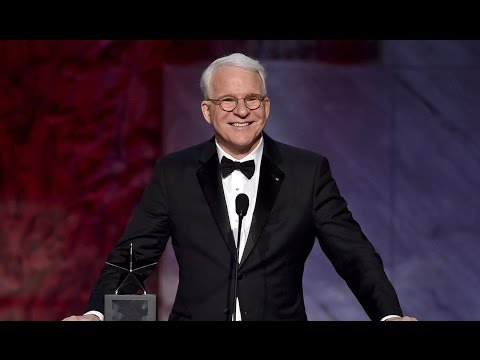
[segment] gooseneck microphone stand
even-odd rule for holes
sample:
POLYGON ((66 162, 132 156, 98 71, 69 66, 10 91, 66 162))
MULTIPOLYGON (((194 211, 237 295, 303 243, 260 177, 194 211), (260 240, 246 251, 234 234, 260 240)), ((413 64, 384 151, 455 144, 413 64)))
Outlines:
POLYGON ((233 321, 236 321, 237 309, 237 295, 238 279, 239 263, 240 241, 242 222, 243 218, 247 212, 249 204, 249 200, 247 195, 241 192, 236 198, 236 211, 239 217, 237 245, 235 261, 234 289, 234 294, 233 317, 233 321))

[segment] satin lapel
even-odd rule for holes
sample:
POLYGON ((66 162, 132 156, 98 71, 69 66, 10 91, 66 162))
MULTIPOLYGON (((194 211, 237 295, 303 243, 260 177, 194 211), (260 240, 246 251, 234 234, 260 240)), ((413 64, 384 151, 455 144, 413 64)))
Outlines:
MULTIPOLYGON (((256 204, 248 237, 242 257, 240 265, 241 267, 254 247, 260 236, 279 192, 284 178, 284 174, 269 158, 264 155, 262 159, 257 196, 256 204)), ((264 153, 268 149, 265 148, 264 153)))
POLYGON ((215 152, 197 172, 197 177, 214 219, 232 255, 236 256, 236 247, 231 228, 228 216, 228 212, 223 191, 223 187, 221 181, 218 158, 216 152, 215 152))

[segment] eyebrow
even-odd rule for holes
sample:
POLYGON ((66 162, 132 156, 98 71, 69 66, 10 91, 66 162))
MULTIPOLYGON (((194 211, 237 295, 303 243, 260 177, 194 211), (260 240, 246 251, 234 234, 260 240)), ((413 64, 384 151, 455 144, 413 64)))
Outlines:
MULTIPOLYGON (((246 97, 242 97, 245 98, 251 96, 257 96, 261 97, 265 96, 257 93, 250 93, 246 95, 244 96, 246 97)), ((219 99, 226 98, 226 97, 230 97, 234 98, 241 99, 241 98, 239 98, 233 95, 229 94, 226 94, 228 95, 224 95, 217 98, 219 99)))

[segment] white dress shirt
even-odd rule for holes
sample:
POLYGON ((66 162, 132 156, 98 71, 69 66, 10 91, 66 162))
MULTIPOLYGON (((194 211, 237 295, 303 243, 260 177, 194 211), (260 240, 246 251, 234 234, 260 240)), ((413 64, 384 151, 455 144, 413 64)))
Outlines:
MULTIPOLYGON (((243 162, 245 161, 254 160, 255 164, 255 169, 254 174, 250 180, 240 171, 234 171, 229 175, 222 179, 222 183, 231 227, 236 244, 238 244, 238 231, 239 217, 236 211, 236 198, 238 194, 243 193, 247 195, 249 200, 249 206, 246 214, 242 220, 242 226, 240 234, 239 251, 239 263, 240 263, 248 236, 256 203, 257 193, 262 155, 263 155, 263 137, 256 148, 251 152, 240 160, 234 158, 225 152, 216 141, 219 163, 224 156, 230 160, 243 162)), ((240 322, 241 318, 240 305, 237 297, 236 314, 236 320, 240 322)))

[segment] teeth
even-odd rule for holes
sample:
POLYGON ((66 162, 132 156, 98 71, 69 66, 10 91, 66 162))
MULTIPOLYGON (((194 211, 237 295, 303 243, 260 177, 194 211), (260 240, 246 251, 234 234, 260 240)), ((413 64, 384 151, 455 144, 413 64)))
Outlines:
POLYGON ((232 124, 236 127, 244 127, 249 125, 249 123, 234 123, 232 124))

